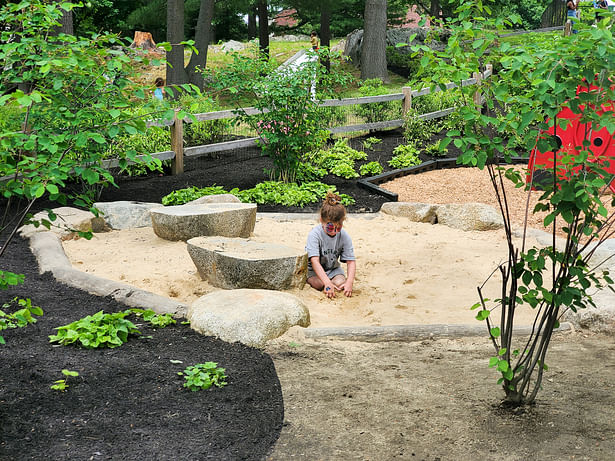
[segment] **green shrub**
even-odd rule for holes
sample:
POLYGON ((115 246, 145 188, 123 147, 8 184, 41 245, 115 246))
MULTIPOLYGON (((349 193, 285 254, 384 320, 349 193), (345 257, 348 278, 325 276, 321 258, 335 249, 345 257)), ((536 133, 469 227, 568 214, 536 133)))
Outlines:
POLYGON ((382 140, 376 137, 369 137, 363 141, 363 145, 364 149, 371 149, 373 146, 378 144, 382 142, 382 140))
POLYGON ((425 147, 425 154, 435 157, 446 156, 449 150, 445 147, 441 147, 441 142, 440 140, 436 142, 425 147))
POLYGON ((166 206, 175 205, 181 205, 204 196, 213 195, 224 194, 228 193, 223 187, 214 185, 209 187, 199 188, 195 186, 174 191, 170 193, 162 198, 162 204, 166 206))
POLYGON ((358 177, 359 175, 354 169, 355 160, 364 160, 368 157, 365 152, 357 151, 349 146, 347 139, 340 139, 335 142, 333 146, 327 149, 322 149, 307 157, 307 162, 311 164, 317 169, 323 169, 330 174, 347 179, 358 177))
POLYGON ((412 53, 404 52, 394 46, 386 46, 386 57, 388 69, 404 77, 410 77, 417 73, 420 65, 420 55, 412 57, 412 53))
MULTIPOLYGON (((223 141, 225 134, 229 133, 233 122, 229 119, 218 119, 212 120, 190 123, 184 125, 184 141, 187 146, 194 146, 211 144, 223 141)), ((180 106, 187 110, 192 114, 213 112, 221 109, 215 100, 203 97, 198 97, 191 95, 185 95, 180 98, 180 106)))
POLYGON ((359 172, 361 176, 372 176, 380 174, 383 172, 383 168, 380 164, 379 162, 374 161, 363 165, 360 167, 359 172))
MULTIPOLYGON (((399 114, 400 109, 399 104, 395 104, 392 102, 377 102, 379 103, 360 104, 356 110, 358 115, 364 118, 367 123, 372 123, 391 119, 399 114)), ((362 82, 359 91, 362 96, 376 96, 388 94, 388 91, 380 79, 367 79, 362 82)))
POLYGON ((418 165, 422 162, 418 156, 418 151, 416 147, 412 144, 405 145, 400 145, 396 147, 393 151, 394 157, 388 162, 390 167, 397 168, 404 168, 416 165, 418 165))

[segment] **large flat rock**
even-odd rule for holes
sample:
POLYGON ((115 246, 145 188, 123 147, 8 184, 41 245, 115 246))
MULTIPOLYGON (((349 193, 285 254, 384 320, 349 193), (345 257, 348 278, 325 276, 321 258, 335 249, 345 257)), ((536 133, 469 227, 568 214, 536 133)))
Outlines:
POLYGON ((164 239, 173 241, 186 240, 196 237, 202 236, 249 237, 255 228, 257 204, 233 203, 210 203, 208 204, 172 206, 169 207, 157 208, 151 210, 152 227, 156 235, 164 239))
POLYGON ((95 217, 92 212, 70 207, 59 207, 51 210, 57 216, 54 222, 52 220, 50 229, 40 224, 44 220, 50 221, 49 215, 47 211, 42 211, 34 215, 32 221, 39 223, 39 225, 29 224, 22 226, 19 230, 19 235, 25 238, 29 238, 36 233, 50 231, 55 233, 62 239, 72 238, 76 231, 87 232, 91 231, 98 232, 104 229, 104 221, 100 218, 95 217))
POLYGON ((297 325, 307 328, 310 324, 309 310, 297 297, 290 294, 276 291, 240 289, 241 290, 224 290, 208 294, 195 301, 187 310, 187 318, 190 322, 191 328, 200 333, 215 336, 227 342, 238 342, 255 347, 263 347, 268 340, 277 338, 283 334, 291 327, 297 325))
POLYGON ((284 290, 303 286, 306 280, 307 268, 307 253, 286 246, 273 243, 261 243, 249 239, 218 237, 196 237, 187 241, 187 249, 202 278, 215 286, 227 289, 246 288, 257 288, 275 290, 284 290))
POLYGON ((116 230, 145 227, 151 227, 152 223, 150 215, 150 210, 154 208, 159 208, 164 206, 158 203, 131 201, 116 201, 114 202, 97 202, 93 205, 101 212, 101 216, 109 227, 116 230))

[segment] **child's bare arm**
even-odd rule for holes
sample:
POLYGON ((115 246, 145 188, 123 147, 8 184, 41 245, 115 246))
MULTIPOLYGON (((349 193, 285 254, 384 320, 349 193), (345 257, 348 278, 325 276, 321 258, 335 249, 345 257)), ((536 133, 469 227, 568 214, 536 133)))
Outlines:
POLYGON ((325 290, 323 290, 327 297, 332 298, 336 296, 335 292, 336 287, 329 278, 326 273, 319 260, 319 256, 314 256, 310 258, 310 260, 313 270, 323 284, 325 290))

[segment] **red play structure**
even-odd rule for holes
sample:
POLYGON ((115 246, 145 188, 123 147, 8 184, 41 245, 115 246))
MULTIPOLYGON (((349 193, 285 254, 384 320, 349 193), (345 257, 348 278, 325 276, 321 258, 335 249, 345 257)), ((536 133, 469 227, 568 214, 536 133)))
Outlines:
MULTIPOLYGON (((570 155, 574 156, 578 154, 578 150, 586 139, 590 141, 589 149, 590 153, 589 161, 599 163, 611 176, 609 186, 611 190, 615 192, 615 153, 615 136, 609 133, 605 127, 594 131, 592 123, 580 123, 581 114, 574 114, 570 108, 566 107, 557 115, 558 127, 551 119, 547 119, 550 128, 541 132, 541 136, 547 135, 556 136, 559 147, 555 154, 559 166, 563 165, 559 162, 564 156, 570 155), (561 126, 561 119, 570 120, 565 127, 561 126)), ((540 152, 536 146, 530 154, 527 182, 539 183, 542 176, 550 176, 549 170, 553 171, 554 155, 553 151, 540 152)), ((615 100, 605 100, 596 112, 601 115, 606 114, 611 117, 615 117, 615 100)), ((603 93, 602 88, 595 85, 580 84, 577 88, 577 96, 582 92, 603 93)), ((582 166, 574 167, 570 172, 556 166, 557 176, 563 179, 567 178, 569 174, 577 174, 582 166)), ((579 109, 583 110, 582 104, 579 109)), ((615 85, 610 88, 615 89, 615 85)))

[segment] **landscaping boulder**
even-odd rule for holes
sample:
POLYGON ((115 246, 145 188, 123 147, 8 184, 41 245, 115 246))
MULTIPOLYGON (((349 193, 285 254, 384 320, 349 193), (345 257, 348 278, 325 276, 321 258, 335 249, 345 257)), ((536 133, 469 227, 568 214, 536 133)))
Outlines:
POLYGON ((157 208, 164 206, 158 203, 131 201, 116 201, 114 202, 98 202, 93 205, 101 212, 101 216, 109 227, 116 230, 145 227, 151 227, 152 224, 150 214, 150 209, 157 208))
MULTIPOLYGON (((606 287, 591 295, 596 307, 588 307, 585 309, 580 309, 576 312, 568 311, 564 314, 563 319, 573 324, 575 327, 588 329, 595 332, 615 332, 615 294, 606 287)), ((604 270, 608 270, 611 276, 615 273, 615 260, 612 256, 615 252, 615 239, 606 239, 595 251, 589 262, 590 267, 597 267, 596 271, 599 275, 604 270)), ((587 251, 593 251, 593 246, 587 249, 587 251)))
POLYGON ((156 208, 151 210, 152 227, 156 235, 164 239, 173 241, 186 240, 200 236, 249 237, 254 229, 256 218, 256 204, 232 203, 211 203, 196 205, 184 205, 156 208))
POLYGON ((59 207, 51 210, 57 217, 54 222, 49 219, 48 211, 41 211, 33 216, 33 221, 41 222, 43 220, 51 221, 51 228, 49 229, 41 224, 37 228, 32 223, 21 227, 19 230, 20 237, 29 238, 35 233, 50 230, 56 234, 62 239, 72 238, 76 231, 88 232, 89 231, 99 232, 104 230, 104 221, 100 218, 96 218, 92 212, 70 207, 59 207))
POLYGON ((499 229, 503 227, 503 220, 501 216, 493 207, 480 203, 465 203, 461 204, 451 204, 439 205, 436 210, 437 222, 459 230, 468 231, 482 231, 499 229))
POLYGON ((395 216, 405 217, 415 222, 435 223, 436 219, 436 211, 438 206, 430 204, 414 202, 387 202, 382 205, 380 212, 395 216))
POLYGON ((235 195, 231 194, 217 194, 215 195, 207 195, 191 201, 186 203, 186 205, 193 205, 213 203, 241 203, 239 199, 235 195))
POLYGON ((290 327, 297 325, 304 327, 308 327, 310 323, 309 311, 305 305, 295 296, 277 291, 240 289, 241 290, 224 290, 211 293, 196 300, 187 310, 187 318, 190 322, 191 328, 205 335, 212 335, 228 342, 240 342, 249 346, 258 347, 264 346, 267 341, 278 337, 285 333, 290 327))
POLYGON ((202 279, 206 280, 215 286, 227 289, 244 288, 257 288, 273 290, 284 290, 302 286, 306 283, 307 265, 307 253, 280 244, 255 242, 249 239, 218 237, 196 237, 187 241, 187 249, 202 279))
POLYGON ((240 51, 246 48, 245 44, 241 42, 233 40, 229 40, 229 41, 222 44, 221 47, 223 51, 227 52, 240 51))

